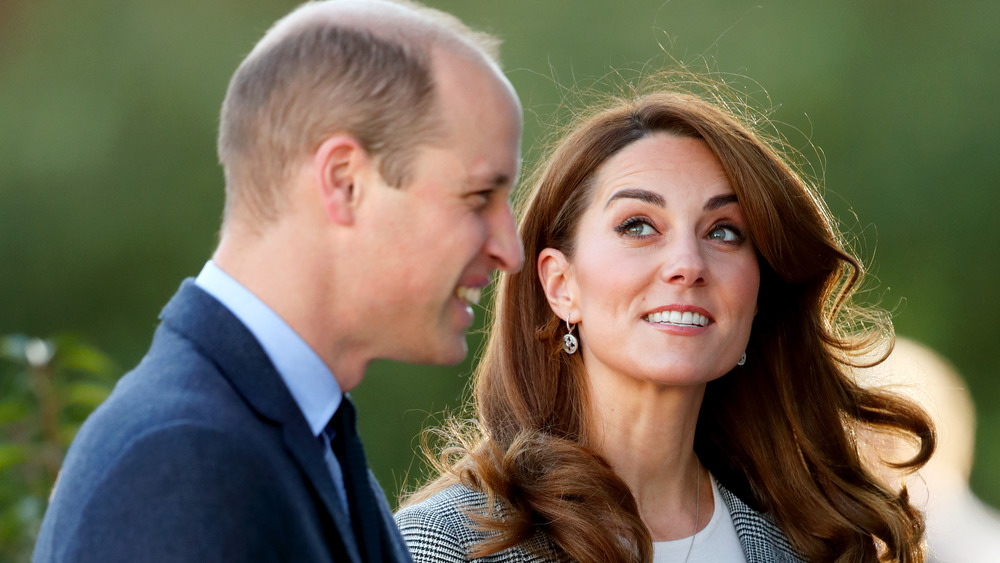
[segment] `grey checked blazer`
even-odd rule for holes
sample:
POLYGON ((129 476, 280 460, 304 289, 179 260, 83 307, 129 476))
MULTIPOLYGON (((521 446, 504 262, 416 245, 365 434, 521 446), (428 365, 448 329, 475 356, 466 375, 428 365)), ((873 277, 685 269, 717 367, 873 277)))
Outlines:
MULTIPOLYGON (((466 508, 481 509, 485 508, 486 496, 460 485, 453 485, 429 499, 401 510, 394 516, 415 562, 416 563, 463 563, 469 560, 467 554, 472 547, 487 537, 486 533, 475 529, 465 512, 466 508)), ((719 490, 729 510, 748 563, 804 563, 776 524, 767 516, 754 511, 735 495, 720 485, 719 490)), ((539 532, 525 545, 512 548, 496 554, 475 560, 482 563, 539 563, 567 560, 543 533, 539 532)))

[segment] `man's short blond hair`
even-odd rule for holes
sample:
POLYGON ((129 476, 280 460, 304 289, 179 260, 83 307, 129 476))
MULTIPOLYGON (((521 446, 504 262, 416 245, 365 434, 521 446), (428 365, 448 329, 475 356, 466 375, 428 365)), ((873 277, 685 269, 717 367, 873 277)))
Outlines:
POLYGON ((434 141, 439 122, 431 60, 434 47, 495 66, 499 41, 493 37, 470 29, 452 15, 408 1, 372 0, 329 0, 306 3, 275 23, 237 69, 230 82, 221 111, 217 152, 226 178, 225 221, 238 209, 260 224, 275 220, 286 200, 282 188, 288 183, 293 165, 336 132, 351 134, 379 162, 380 172, 391 186, 406 185, 416 147, 434 141))

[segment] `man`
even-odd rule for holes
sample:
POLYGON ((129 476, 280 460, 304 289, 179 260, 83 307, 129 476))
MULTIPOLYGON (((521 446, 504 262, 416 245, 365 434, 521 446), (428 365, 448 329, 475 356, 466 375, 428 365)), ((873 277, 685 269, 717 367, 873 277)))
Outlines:
POLYGON ((226 203, 219 247, 196 280, 187 280, 165 308, 149 353, 82 428, 68 454, 36 545, 35 561, 409 561, 383 494, 365 467, 347 393, 357 385, 374 358, 450 365, 466 355, 465 332, 472 322, 472 306, 495 270, 516 271, 524 261, 507 199, 519 167, 520 105, 490 54, 489 41, 445 14, 416 5, 376 0, 341 0, 306 4, 275 24, 236 70, 222 108, 218 151, 226 176, 226 203))

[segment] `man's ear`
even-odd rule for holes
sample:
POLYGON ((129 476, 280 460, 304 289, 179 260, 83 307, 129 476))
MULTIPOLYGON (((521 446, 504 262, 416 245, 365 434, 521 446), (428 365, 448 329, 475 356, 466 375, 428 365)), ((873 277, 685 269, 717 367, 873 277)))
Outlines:
POLYGON ((571 265, 563 253, 557 249, 547 248, 538 255, 537 266, 538 276, 550 306, 554 313, 562 319, 572 323, 579 322, 579 313, 576 306, 576 287, 572 276, 571 265))
POLYGON ((356 209, 362 195, 361 180, 372 164, 370 157, 354 136, 344 134, 337 134, 326 139, 314 153, 313 162, 316 184, 324 208, 329 218, 337 224, 350 225, 354 222, 356 209))

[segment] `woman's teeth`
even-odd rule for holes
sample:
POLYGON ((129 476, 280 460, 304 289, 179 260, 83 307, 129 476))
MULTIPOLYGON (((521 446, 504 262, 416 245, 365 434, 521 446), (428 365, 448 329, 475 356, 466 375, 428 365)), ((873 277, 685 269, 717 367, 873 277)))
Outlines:
POLYGON ((685 312, 673 311, 661 311, 649 314, 646 318, 649 322, 658 323, 666 323, 680 325, 686 325, 703 327, 708 325, 709 321, 707 317, 698 313, 689 311, 685 312))

